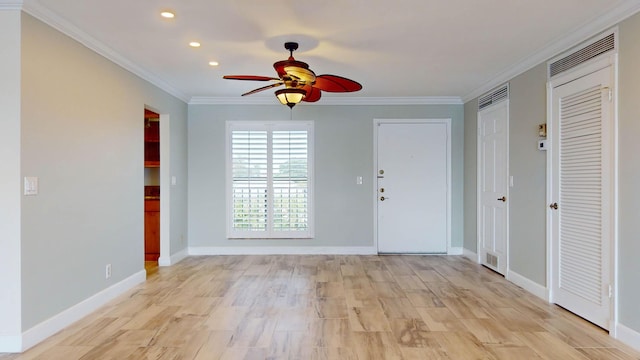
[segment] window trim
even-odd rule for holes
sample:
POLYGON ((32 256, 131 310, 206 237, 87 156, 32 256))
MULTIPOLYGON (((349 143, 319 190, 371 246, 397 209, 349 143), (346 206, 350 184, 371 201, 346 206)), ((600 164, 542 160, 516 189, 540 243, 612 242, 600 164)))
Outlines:
MULTIPOLYGON (((315 206, 314 197, 314 121, 267 121, 227 120, 225 128, 225 172, 226 182, 225 186, 226 208, 226 239, 310 239, 314 237, 314 210, 315 206), (307 149, 308 173, 307 184, 308 226, 306 231, 275 231, 271 228, 273 219, 272 211, 268 217, 269 227, 266 231, 242 231, 233 229, 233 202, 232 189, 233 185, 232 132, 237 131, 266 131, 270 133, 276 131, 303 130, 307 131, 307 149)), ((268 189, 272 189, 273 181, 271 170, 272 159, 270 155, 268 169, 269 173, 268 189)), ((269 204, 271 210, 273 204, 269 204)), ((270 154, 272 149, 268 149, 270 154)))

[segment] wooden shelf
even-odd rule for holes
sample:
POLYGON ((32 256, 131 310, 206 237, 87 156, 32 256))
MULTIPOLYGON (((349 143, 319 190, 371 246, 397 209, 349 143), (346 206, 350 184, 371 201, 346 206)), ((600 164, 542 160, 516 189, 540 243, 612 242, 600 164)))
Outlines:
POLYGON ((149 114, 145 113, 146 118, 145 123, 144 139, 145 141, 144 145, 145 151, 144 153, 145 167, 160 167, 160 144, 159 123, 157 120, 153 121, 151 119, 152 114, 150 111, 149 114))

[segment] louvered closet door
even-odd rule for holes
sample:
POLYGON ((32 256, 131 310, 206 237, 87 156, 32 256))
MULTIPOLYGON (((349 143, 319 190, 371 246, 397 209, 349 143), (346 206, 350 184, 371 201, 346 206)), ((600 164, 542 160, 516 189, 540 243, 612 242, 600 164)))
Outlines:
POLYGON ((550 207, 552 223, 553 280, 552 301, 606 329, 609 327, 610 311, 609 287, 610 283, 610 261, 612 210, 611 204, 612 174, 611 128, 612 120, 610 93, 611 69, 606 68, 553 89, 552 105, 553 109, 551 129, 552 173, 552 197, 558 208, 550 207))

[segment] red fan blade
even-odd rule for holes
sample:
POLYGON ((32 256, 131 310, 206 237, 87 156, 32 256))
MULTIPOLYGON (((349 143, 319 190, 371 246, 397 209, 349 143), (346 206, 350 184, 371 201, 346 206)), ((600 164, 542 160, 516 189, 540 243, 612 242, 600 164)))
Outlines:
POLYGON ((283 85, 283 82, 279 82, 258 88, 243 94, 241 96, 251 95, 252 94, 266 90, 272 88, 277 87, 283 85))
POLYGON ((281 79, 277 78, 269 77, 265 76, 245 75, 226 75, 222 77, 225 79, 240 80, 261 81, 270 81, 274 80, 278 81, 281 79))
POLYGON ((323 91, 332 92, 351 92, 358 91, 362 89, 362 85, 357 82, 340 76, 325 74, 316 77, 316 80, 313 86, 323 91))
POLYGON ((321 97, 321 90, 317 89, 310 85, 306 85, 301 88, 306 91, 306 94, 302 101, 310 102, 314 102, 318 101, 321 97))

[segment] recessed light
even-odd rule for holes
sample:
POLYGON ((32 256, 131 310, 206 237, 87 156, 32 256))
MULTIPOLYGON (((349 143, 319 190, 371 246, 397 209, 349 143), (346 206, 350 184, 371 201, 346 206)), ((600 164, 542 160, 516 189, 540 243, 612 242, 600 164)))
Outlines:
POLYGON ((189 43, 189 46, 196 48, 200 47, 201 45, 200 43, 196 41, 193 41, 189 43))
POLYGON ((160 13, 161 16, 168 19, 171 19, 175 17, 175 14, 173 12, 169 11, 164 11, 160 13))
POLYGON ((217 66, 220 64, 216 61, 210 61, 209 64, 211 66, 217 66))

